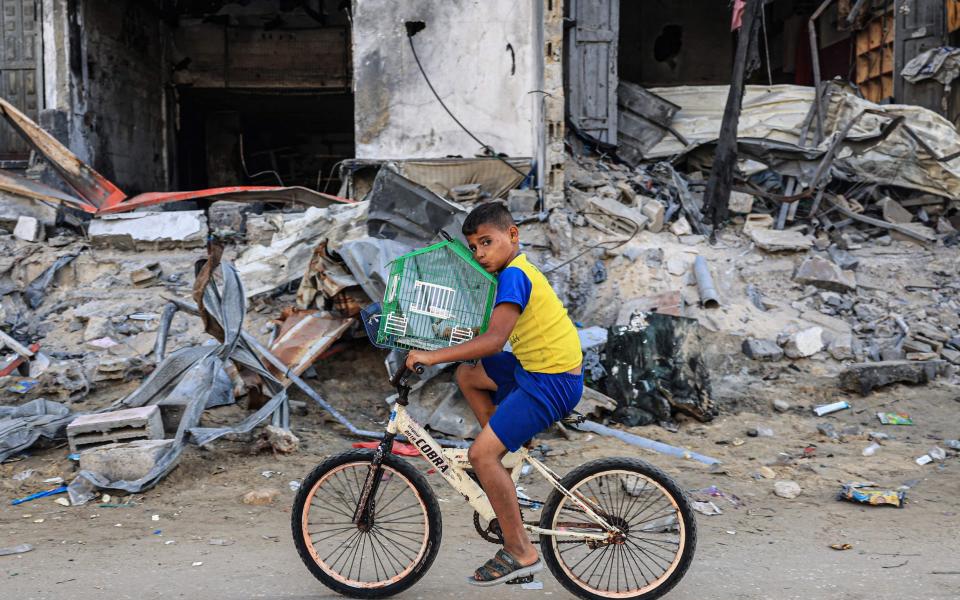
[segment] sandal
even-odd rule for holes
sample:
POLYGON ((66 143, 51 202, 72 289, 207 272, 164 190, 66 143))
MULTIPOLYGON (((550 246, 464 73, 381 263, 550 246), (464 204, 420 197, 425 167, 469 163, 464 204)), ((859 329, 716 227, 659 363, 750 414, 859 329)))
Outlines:
POLYGON ((543 569, 543 562, 538 558, 536 562, 527 566, 523 566, 511 555, 502 548, 495 556, 475 571, 474 576, 466 578, 470 584, 483 587, 491 586, 507 582, 520 577, 530 576, 543 569))

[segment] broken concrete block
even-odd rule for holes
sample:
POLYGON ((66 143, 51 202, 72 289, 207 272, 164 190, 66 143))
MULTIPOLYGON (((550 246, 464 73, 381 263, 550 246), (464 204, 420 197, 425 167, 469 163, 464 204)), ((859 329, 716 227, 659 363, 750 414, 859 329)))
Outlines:
POLYGON ((92 316, 87 320, 87 324, 84 330, 83 339, 85 342, 104 338, 110 336, 113 331, 110 318, 98 316, 92 316))
POLYGON ((641 207, 641 212, 650 220, 646 228, 653 233, 658 233, 663 230, 665 213, 665 208, 658 200, 650 198, 644 198, 641 207))
POLYGON ((134 212, 102 216, 91 221, 88 232, 92 243, 97 247, 110 247, 122 250, 135 250, 185 248, 201 247, 205 245, 208 232, 207 221, 203 211, 178 211, 174 212, 134 212))
POLYGON ((255 490, 249 492, 242 497, 242 503, 249 505, 260 506, 272 504, 280 495, 280 491, 273 488, 264 488, 255 490))
POLYGON ((949 335, 941 329, 925 323, 912 323, 910 327, 913 332, 931 340, 943 343, 947 343, 950 339, 949 335))
POLYGON ((851 334, 842 334, 836 336, 831 342, 828 347, 828 351, 835 360, 850 360, 854 359, 853 338, 851 334))
POLYGON ((804 235, 798 231, 753 228, 748 230, 748 234, 755 244, 760 248, 769 252, 792 251, 806 251, 813 247, 815 241, 810 236, 804 235))
POLYGON ((208 209, 209 225, 210 231, 222 236, 234 234, 241 235, 245 232, 247 214, 252 211, 253 205, 249 203, 219 200, 212 203, 208 209))
POLYGON ((908 338, 903 341, 902 347, 905 352, 910 353, 929 353, 934 351, 934 348, 928 344, 913 338, 908 338))
POLYGON ((632 235, 639 229, 641 230, 645 228, 649 220, 638 208, 627 206, 614 199, 602 196, 591 198, 588 202, 589 209, 592 214, 585 215, 586 220, 597 229, 613 235, 632 235))
POLYGON ((18 217, 13 233, 14 237, 29 242, 41 242, 45 237, 44 226, 39 220, 33 217, 25 216, 18 217))
POLYGON ((745 193, 733 191, 730 196, 728 207, 731 212, 741 214, 749 214, 752 210, 754 198, 752 195, 745 193))
POLYGON ((514 189, 508 192, 507 201, 508 210, 512 213, 528 213, 536 211, 536 206, 539 200, 536 190, 528 189, 524 190, 514 189))
POLYGON ((89 446, 121 441, 127 441, 139 439, 163 439, 163 429, 159 408, 154 405, 145 406, 102 413, 82 415, 73 420, 67 427, 67 437, 70 449, 75 452, 89 446))
POLYGON ((774 224, 773 216, 766 214, 750 214, 746 216, 743 228, 744 234, 754 229, 772 229, 774 224))
POLYGON ((812 356, 823 349, 824 345, 823 340, 823 329, 820 327, 811 327, 792 334, 787 337, 784 344, 784 353, 791 358, 803 358, 812 356))
POLYGON ((859 265, 859 259, 854 256, 849 252, 836 247, 835 245, 828 248, 828 254, 835 264, 843 270, 855 270, 859 265))
POLYGON ((896 201, 889 197, 885 197, 877 204, 881 209, 883 213, 883 219, 889 223, 900 224, 910 223, 913 219, 913 215, 905 209, 896 201))
POLYGON ((839 375, 840 386, 845 390, 857 392, 865 396, 875 389, 893 383, 926 384, 936 377, 942 361, 935 360, 918 362, 913 361, 898 360, 868 363, 859 363, 850 366, 839 375))
POLYGON ((760 339, 750 338, 745 340, 742 345, 742 350, 745 355, 753 360, 762 361, 777 361, 783 358, 784 354, 783 350, 779 347, 775 341, 760 339))
POLYGON ((147 475, 157 462, 173 445, 175 440, 151 439, 120 443, 113 443, 87 449, 80 453, 80 469, 94 472, 111 481, 135 481, 147 475))
POLYGON ((670 232, 679 237, 691 234, 692 233, 692 229, 688 221, 684 216, 680 215, 670 226, 670 232))
POLYGON ((774 485, 774 493, 778 496, 787 499, 794 499, 802 493, 802 489, 796 482, 788 480, 783 481, 777 481, 774 485))
POLYGON ((135 287, 147 287, 157 283, 162 275, 162 270, 159 263, 155 262, 146 265, 131 272, 131 281, 135 287))
POLYGON ((956 365, 960 365, 960 352, 949 348, 944 348, 941 352, 941 356, 945 359, 951 363, 956 365))
POLYGON ((794 280, 800 283, 812 285, 825 289, 841 292, 856 290, 856 277, 852 272, 843 270, 833 263, 818 256, 810 256, 802 263, 794 276, 794 280))
POLYGON ((636 204, 637 198, 637 193, 626 181, 619 181, 615 184, 621 195, 620 199, 623 203, 632 206, 636 204))

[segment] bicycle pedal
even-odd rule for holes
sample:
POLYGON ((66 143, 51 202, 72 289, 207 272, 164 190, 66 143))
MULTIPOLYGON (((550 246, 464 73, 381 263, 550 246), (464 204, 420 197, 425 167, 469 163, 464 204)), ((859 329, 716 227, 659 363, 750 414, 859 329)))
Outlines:
POLYGON ((507 585, 515 584, 519 584, 532 583, 534 579, 534 574, 523 576, 506 582, 507 585))

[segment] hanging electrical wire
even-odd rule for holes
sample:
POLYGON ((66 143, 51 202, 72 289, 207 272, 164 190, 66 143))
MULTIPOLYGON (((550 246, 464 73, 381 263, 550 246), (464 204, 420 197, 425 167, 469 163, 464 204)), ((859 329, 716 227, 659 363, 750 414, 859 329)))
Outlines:
POLYGON ((468 129, 452 112, 443 101, 431 82, 420 60, 413 42, 413 36, 425 27, 422 22, 407 22, 406 24, 408 41, 417 65, 428 87, 441 106, 451 118, 462 130, 482 147, 487 152, 493 157, 499 160, 526 179, 528 175, 516 167, 497 153, 494 148, 481 140, 468 129))

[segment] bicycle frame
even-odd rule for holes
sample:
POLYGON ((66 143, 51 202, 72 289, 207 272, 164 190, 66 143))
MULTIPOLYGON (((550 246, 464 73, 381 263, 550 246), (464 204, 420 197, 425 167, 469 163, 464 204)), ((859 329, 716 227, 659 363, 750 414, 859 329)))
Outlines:
MULTIPOLYGON (((374 463, 382 462, 383 453, 387 452, 397 434, 402 434, 436 470, 454 490, 463 495, 470 505, 488 522, 496 517, 485 491, 464 471, 469 465, 466 449, 443 449, 422 426, 409 415, 404 404, 398 401, 392 406, 386 436, 375 454, 374 463)), ((606 540, 619 531, 597 514, 599 507, 581 494, 573 494, 562 486, 557 475, 537 459, 530 456, 526 448, 522 448, 517 452, 507 454, 503 460, 504 466, 510 470, 513 481, 517 481, 524 464, 528 464, 536 470, 555 488, 577 505, 587 517, 603 529, 604 533, 596 533, 563 529, 553 530, 525 523, 524 528, 532 534, 559 536, 592 540, 606 540)), ((365 518, 369 518, 369 499, 374 497, 380 478, 376 474, 381 468, 379 464, 372 464, 353 521, 358 523, 365 518)))

